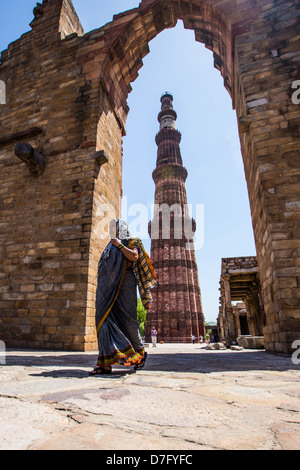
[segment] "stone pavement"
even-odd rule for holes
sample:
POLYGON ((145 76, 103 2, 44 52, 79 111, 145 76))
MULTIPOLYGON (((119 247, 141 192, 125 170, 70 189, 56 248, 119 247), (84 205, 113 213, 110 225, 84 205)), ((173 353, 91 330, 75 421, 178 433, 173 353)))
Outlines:
POLYGON ((0 409, 1 415, 0 438, 0 450, 32 449, 37 450, 171 450, 260 449, 291 450, 300 448, 300 366, 293 364, 291 358, 272 355, 262 351, 207 351, 202 344, 158 344, 157 348, 148 347, 149 357, 146 368, 135 373, 131 369, 115 366, 113 376, 89 377, 88 372, 95 365, 96 353, 25 351, 11 350, 6 353, 6 365, 0 366, 0 409))

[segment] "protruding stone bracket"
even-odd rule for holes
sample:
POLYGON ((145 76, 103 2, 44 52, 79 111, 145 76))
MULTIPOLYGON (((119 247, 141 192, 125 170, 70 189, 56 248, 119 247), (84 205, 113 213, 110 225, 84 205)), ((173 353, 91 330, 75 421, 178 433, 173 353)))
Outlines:
POLYGON ((97 163, 96 162, 97 167, 96 178, 98 178, 101 167, 109 161, 109 157, 105 151, 103 150, 102 150, 94 153, 93 156, 92 156, 97 163))
POLYGON ((36 150, 28 143, 17 143, 15 146, 15 155, 23 161, 28 166, 30 173, 34 176, 41 176, 45 169, 45 163, 46 165, 45 157, 36 150))
POLYGON ((93 156, 93 157, 97 162, 100 166, 101 166, 109 161, 109 157, 105 151, 103 150, 99 151, 97 151, 93 156))
POLYGON ((238 119, 238 123, 239 131, 241 134, 245 133, 249 133, 251 122, 251 118, 247 117, 241 117, 238 119))

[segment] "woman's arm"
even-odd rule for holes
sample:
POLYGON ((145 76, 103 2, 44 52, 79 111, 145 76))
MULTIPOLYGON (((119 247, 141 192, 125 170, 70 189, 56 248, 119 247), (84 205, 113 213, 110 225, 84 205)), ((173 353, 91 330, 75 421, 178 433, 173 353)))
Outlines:
MULTIPOLYGON (((130 249, 124 246, 120 249, 120 250, 128 260, 135 263, 136 262, 137 262, 139 254, 137 248, 133 247, 133 249, 130 249)), ((119 247, 120 244, 121 246, 121 242, 120 240, 115 238, 116 239, 112 239, 111 242, 114 246, 119 247)))

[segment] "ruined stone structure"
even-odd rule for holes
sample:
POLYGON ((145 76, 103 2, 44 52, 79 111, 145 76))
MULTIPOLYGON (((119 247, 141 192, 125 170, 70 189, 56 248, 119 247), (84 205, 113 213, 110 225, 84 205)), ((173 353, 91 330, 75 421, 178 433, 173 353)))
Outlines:
POLYGON ((118 215, 122 181, 122 137, 125 133, 128 94, 142 64, 142 59, 149 51, 149 42, 164 29, 174 27, 180 18, 186 28, 195 31, 195 38, 213 52, 215 66, 219 69, 237 114, 242 152, 250 202, 265 316, 264 337, 267 350, 277 352, 291 352, 292 341, 299 339, 300 323, 300 246, 299 209, 300 171, 299 106, 294 98, 295 81, 299 75, 299 0, 143 0, 137 8, 115 16, 112 22, 94 31, 84 33, 70 0, 45 0, 35 8, 30 31, 14 42, 1 55, 0 78, 6 85, 6 104, 0 104, 0 336, 9 346, 75 349, 90 349, 95 347, 94 307, 97 263, 106 240, 100 238, 102 209, 109 202, 118 215))
POLYGON ((157 117, 161 127, 156 137, 156 142, 158 146, 156 168, 153 173, 153 177, 155 184, 155 207, 153 220, 149 225, 149 232, 151 239, 151 258, 158 280, 158 284, 152 291, 153 301, 147 314, 146 329, 146 340, 151 341, 151 329, 155 325, 159 339, 165 342, 192 342, 192 334, 198 342, 200 335, 205 338, 204 320, 196 259, 193 240, 196 227, 195 223, 189 214, 185 184, 188 172, 183 166, 180 147, 181 135, 176 128, 177 115, 173 108, 173 96, 166 92, 161 99, 161 111, 157 117))
MULTIPOLYGON (((233 314, 235 329, 236 334, 236 338, 239 336, 249 335, 249 330, 247 308, 245 302, 238 302, 234 305, 232 305, 232 311, 230 311, 231 316, 233 314)), ((220 305, 219 311, 219 315, 217 321, 218 326, 217 330, 218 332, 218 336, 221 336, 226 342, 226 336, 224 326, 226 324, 226 320, 223 315, 224 309, 220 305)))
POLYGON ((261 336, 263 333, 263 328, 265 321, 264 306, 263 306, 257 261, 256 257, 240 257, 238 258, 226 258, 222 259, 220 286, 220 305, 218 321, 218 325, 221 337, 230 346, 231 342, 236 342, 237 336, 244 335, 261 336), (233 301, 243 301, 234 306, 233 301))

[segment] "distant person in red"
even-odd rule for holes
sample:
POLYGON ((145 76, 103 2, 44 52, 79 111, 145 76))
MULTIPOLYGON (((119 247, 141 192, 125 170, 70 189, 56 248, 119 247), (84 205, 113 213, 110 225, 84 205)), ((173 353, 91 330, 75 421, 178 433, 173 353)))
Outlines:
POLYGON ((157 332, 154 326, 151 331, 152 347, 156 347, 157 339, 157 332))

